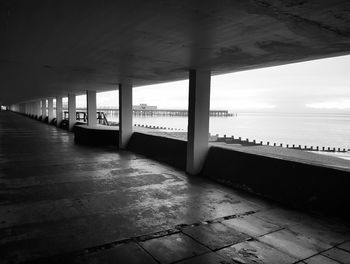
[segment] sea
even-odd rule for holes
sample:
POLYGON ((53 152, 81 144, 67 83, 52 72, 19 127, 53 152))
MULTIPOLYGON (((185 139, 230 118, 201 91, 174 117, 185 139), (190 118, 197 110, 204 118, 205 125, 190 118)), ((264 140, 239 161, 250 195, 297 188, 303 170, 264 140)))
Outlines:
MULTIPOLYGON (((350 149, 350 114, 320 114, 310 113, 306 114, 298 113, 237 113, 237 115, 226 117, 210 117, 210 127, 209 132, 214 135, 232 137, 253 140, 266 142, 287 145, 285 144, 318 147, 333 148, 350 149)), ((156 126, 176 129, 182 131, 187 131, 187 117, 173 116, 133 116, 133 123, 137 125, 143 125, 156 126)), ((106 112, 108 120, 118 122, 118 116, 114 111, 106 112)))

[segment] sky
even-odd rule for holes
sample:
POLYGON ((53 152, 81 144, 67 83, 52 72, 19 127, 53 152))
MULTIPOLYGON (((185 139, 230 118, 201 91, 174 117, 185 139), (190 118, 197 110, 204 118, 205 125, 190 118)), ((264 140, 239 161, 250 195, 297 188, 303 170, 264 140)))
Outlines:
MULTIPOLYGON (((299 112, 346 113, 350 112, 350 56, 337 57, 259 69, 232 73, 223 75, 211 76, 211 110, 222 109, 238 112, 299 112)), ((160 109, 187 109, 188 103, 188 80, 133 88, 133 105, 144 103, 150 105, 155 105, 160 109)), ((118 91, 97 93, 97 107, 111 106, 118 107, 118 91)), ((77 107, 86 106, 86 96, 78 96, 77 101, 77 107)))

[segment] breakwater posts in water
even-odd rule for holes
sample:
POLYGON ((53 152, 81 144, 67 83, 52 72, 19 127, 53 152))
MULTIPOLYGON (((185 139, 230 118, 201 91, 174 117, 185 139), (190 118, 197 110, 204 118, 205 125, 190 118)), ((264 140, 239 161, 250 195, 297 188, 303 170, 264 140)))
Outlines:
MULTIPOLYGON (((250 141, 248 138, 244 139, 240 137, 236 138, 234 136, 228 137, 225 134, 222 138, 217 134, 213 137, 209 134, 210 137, 215 139, 212 141, 219 142, 223 142, 229 144, 240 144, 243 146, 263 146, 261 145, 270 146, 281 147, 290 149, 294 149, 306 151, 313 151, 334 152, 338 152, 342 153, 349 152, 350 150, 350 149, 340 148, 321 147, 317 146, 315 147, 311 146, 309 147, 305 145, 306 146, 292 144, 274 143, 259 141, 259 142, 255 140, 250 141)), ((138 124, 134 124, 134 126, 142 127, 150 129, 164 130, 175 131, 186 131, 183 129, 175 128, 171 128, 158 126, 144 125, 138 124)))
POLYGON ((176 128, 172 128, 157 126, 144 125, 138 124, 134 124, 134 126, 147 128, 150 129, 166 130, 175 131, 184 131, 184 129, 176 128))
POLYGON ((316 147, 312 146, 306 146, 291 144, 285 144, 279 143, 281 144, 266 142, 265 143, 262 141, 258 142, 255 140, 251 141, 247 138, 243 140, 241 137, 235 138, 234 136, 228 137, 225 135, 221 138, 217 133, 216 138, 216 142, 223 142, 229 144, 240 144, 243 146, 257 146, 262 145, 288 148, 289 149, 294 149, 308 151, 313 151, 334 152, 340 152, 342 153, 350 151, 350 149, 340 148, 321 147, 317 146, 316 147))

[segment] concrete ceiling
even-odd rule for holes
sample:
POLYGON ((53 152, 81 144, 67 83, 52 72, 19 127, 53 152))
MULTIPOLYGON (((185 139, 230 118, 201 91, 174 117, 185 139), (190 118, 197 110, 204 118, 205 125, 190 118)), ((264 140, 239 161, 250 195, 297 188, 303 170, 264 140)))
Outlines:
POLYGON ((115 1, 33 0, 18 0, 8 1, 0 0, 0 103, 7 104, 43 97, 82 91, 87 89, 98 90, 117 89, 117 84, 125 79, 131 79, 135 86, 187 78, 188 68, 200 68, 211 69, 213 74, 230 72, 350 53, 350 0, 248 0, 244 1, 226 0, 197 1, 183 0, 141 0, 115 1))

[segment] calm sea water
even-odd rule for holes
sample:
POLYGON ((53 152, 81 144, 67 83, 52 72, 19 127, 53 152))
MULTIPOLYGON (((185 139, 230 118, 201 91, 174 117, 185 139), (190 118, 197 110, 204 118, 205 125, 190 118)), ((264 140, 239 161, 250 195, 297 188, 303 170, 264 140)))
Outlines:
MULTIPOLYGON (((292 144, 306 146, 312 146, 344 148, 350 149, 350 115, 340 114, 288 114, 266 113, 238 113, 238 117, 210 117, 210 133, 215 134, 239 137, 260 141, 281 144, 292 144)), ((158 116, 156 117, 133 117, 133 123, 136 124, 158 126, 181 129, 187 132, 187 117, 174 117, 166 116, 164 117, 158 116)), ((107 113, 107 119, 113 121, 118 121, 118 116, 112 113, 107 113)))

